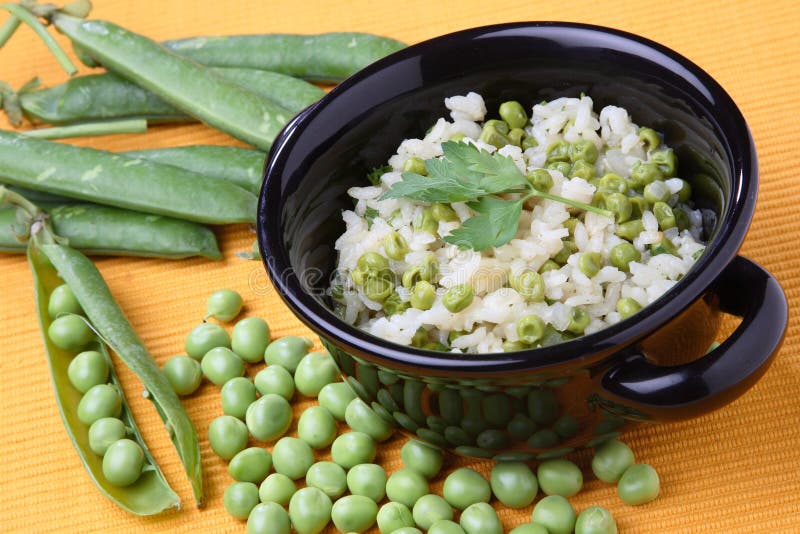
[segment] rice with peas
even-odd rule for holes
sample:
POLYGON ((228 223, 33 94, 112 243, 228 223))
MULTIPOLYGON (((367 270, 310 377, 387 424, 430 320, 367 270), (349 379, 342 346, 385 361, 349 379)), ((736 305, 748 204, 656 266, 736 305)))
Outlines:
MULTIPOLYGON (((524 129, 525 142, 498 147, 482 140, 487 110, 482 96, 473 93, 444 99, 451 119, 440 118, 422 139, 404 139, 374 184, 348 190, 356 207, 342 214, 347 229, 334 244, 338 254, 337 275, 333 282, 337 311, 344 320, 374 335, 394 343, 466 353, 490 353, 548 344, 602 329, 624 318, 618 309, 619 300, 643 308, 660 297, 688 272, 704 248, 701 238, 702 214, 682 192, 689 185, 679 177, 658 176, 665 187, 665 201, 684 223, 661 230, 651 205, 644 204, 636 234, 626 236, 640 256, 621 270, 608 258, 613 247, 627 241, 617 234, 621 221, 588 211, 583 213, 559 201, 536 198, 525 200, 514 238, 502 245, 479 251, 449 243, 442 239, 476 213, 462 201, 449 204, 456 216, 436 221, 426 228, 419 223, 432 204, 406 198, 381 198, 414 162, 443 156, 442 143, 453 139, 511 158, 523 176, 546 167, 552 180, 548 193, 590 205, 596 198, 599 178, 612 173, 629 181, 639 165, 649 163, 656 153, 623 108, 607 106, 595 114, 591 97, 561 98, 533 106, 524 129), (359 259, 368 252, 383 255, 394 277, 393 306, 366 297, 363 287, 353 281, 359 259), (437 291, 428 310, 410 306, 412 287, 403 287, 403 274, 413 266, 435 260, 436 270, 430 281, 437 291), (587 141, 597 147, 597 159, 585 177, 551 161, 554 146, 587 141), (513 287, 515 278, 528 271, 539 272, 544 284, 544 298, 530 299, 513 287), (546 334, 536 343, 521 344, 517 324, 522 317, 536 315, 546 327, 546 334), (453 313, 442 300, 448 288, 467 283, 475 294, 467 308, 453 313), (386 256, 386 241, 398 233, 406 246, 396 260, 386 256), (578 262, 586 252, 601 260, 589 277, 578 262), (584 321, 581 333, 571 327, 579 310, 584 321), (658 246, 668 242, 668 253, 658 246)), ((641 195, 630 190, 628 197, 641 195)))

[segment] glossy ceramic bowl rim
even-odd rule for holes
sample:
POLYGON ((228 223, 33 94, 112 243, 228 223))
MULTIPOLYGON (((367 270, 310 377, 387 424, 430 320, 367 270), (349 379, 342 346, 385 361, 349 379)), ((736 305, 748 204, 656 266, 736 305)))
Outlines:
MULTIPOLYGON (((668 48, 645 38, 615 29, 591 25, 565 22, 521 22, 478 27, 440 36, 405 48, 365 68, 343 82, 318 102, 293 119, 276 139, 265 167, 265 180, 259 200, 258 237, 266 268, 277 291, 299 318, 323 337, 351 353, 390 367, 421 368, 439 372, 487 374, 566 366, 579 362, 585 364, 603 357, 646 336, 667 323, 704 293, 735 256, 747 232, 754 211, 758 184, 757 161, 754 144, 745 120, 735 103, 720 85, 696 64, 668 48), (679 75, 695 90, 713 103, 715 110, 712 118, 725 117, 735 128, 726 130, 723 144, 731 172, 731 191, 714 238, 691 271, 661 298, 647 307, 646 311, 594 333, 548 347, 504 353, 480 354, 440 353, 388 342, 348 324, 303 289, 297 276, 280 276, 291 268, 279 217, 267 217, 269 203, 282 197, 281 180, 274 177, 282 174, 287 156, 295 139, 303 134, 320 110, 335 101, 351 87, 364 81, 394 64, 425 53, 454 40, 476 41, 509 35, 551 39, 563 42, 569 38, 580 39, 581 46, 600 47, 640 56, 679 75)), ((715 131, 724 130, 717 122, 715 131)))

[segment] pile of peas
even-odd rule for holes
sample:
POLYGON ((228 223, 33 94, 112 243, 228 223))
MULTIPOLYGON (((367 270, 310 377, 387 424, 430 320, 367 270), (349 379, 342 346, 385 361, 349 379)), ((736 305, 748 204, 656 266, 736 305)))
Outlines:
POLYGON ((110 380, 110 365, 106 356, 95 350, 82 350, 95 340, 95 335, 83 315, 83 310, 69 286, 62 284, 53 290, 48 299, 48 313, 53 320, 47 330, 47 336, 54 345, 65 351, 79 351, 67 366, 68 378, 72 386, 83 395, 77 407, 77 418, 88 427, 88 440, 90 449, 102 459, 102 473, 106 480, 114 486, 124 487, 132 485, 138 480, 145 466, 145 455, 142 447, 136 440, 132 431, 121 419, 124 407, 120 392, 110 380))
MULTIPOLYGON (((617 236, 624 240, 610 250, 607 263, 627 273, 630 263, 641 260, 641 253, 632 243, 644 229, 642 215, 649 210, 655 216, 660 231, 676 228, 681 231, 691 226, 686 208, 692 200, 692 188, 686 180, 675 178, 678 166, 677 158, 671 148, 662 147, 661 138, 655 130, 643 126, 638 132, 648 157, 634 165, 628 178, 610 172, 599 177, 596 163, 600 154, 595 144, 587 139, 574 142, 558 141, 547 147, 544 167, 531 171, 526 177, 534 188, 548 193, 554 184, 550 171, 558 171, 568 178, 582 178, 597 188, 591 204, 614 213, 617 236), (679 191, 674 194, 666 182, 670 179, 680 181, 679 191)), ((353 282, 362 289, 366 297, 382 304, 382 311, 389 316, 411 308, 429 310, 435 301, 438 266, 433 256, 411 266, 396 280, 387 258, 401 261, 410 250, 407 241, 395 230, 383 241, 385 255, 373 252, 363 254, 350 274, 353 282), (411 292, 410 299, 404 302, 395 290, 397 282, 411 292)), ((590 322, 590 315, 578 305, 571 309, 570 321, 564 332, 558 332, 535 315, 522 316, 516 323, 519 341, 506 341, 502 347, 507 352, 554 343, 582 335, 590 322)), ((498 148, 513 144, 524 150, 537 146, 537 141, 523 130, 531 124, 524 108, 518 101, 507 101, 498 106, 500 119, 485 120, 479 139, 498 148)), ((511 276, 508 284, 528 302, 545 301, 545 284, 541 273, 561 268, 578 249, 574 240, 575 225, 583 218, 581 213, 564 222, 570 234, 563 239, 563 247, 536 271, 528 270, 511 276)), ((417 229, 436 235, 439 221, 458 221, 458 216, 448 204, 435 203, 423 210, 413 225, 417 229)), ((473 302, 474 290, 468 283, 447 288, 442 297, 443 305, 452 313, 463 311, 473 302)), ((577 268, 590 279, 604 267, 604 259, 599 253, 585 252, 578 257, 577 268)), ((430 340, 426 330, 421 329, 412 340, 412 346, 433 350, 448 351, 447 345, 430 340)), ((629 296, 618 300, 616 310, 623 320, 641 310, 641 305, 629 296)), ((677 254, 677 249, 669 238, 663 235, 659 241, 648 246, 650 255, 677 254)), ((425 161, 416 156, 406 160, 402 171, 426 175, 425 161)), ((450 341, 454 338, 469 332, 451 332, 450 341)), ((455 136, 450 140, 457 141, 464 136, 455 136)))
MULTIPOLYGON (((581 491, 584 477, 579 467, 568 460, 554 459, 542 462, 535 471, 523 462, 500 462, 493 467, 489 480, 470 468, 459 468, 446 475, 441 496, 431 492, 430 481, 440 474, 445 458, 440 448, 410 438, 400 450, 403 467, 389 475, 375 460, 379 443, 392 437, 394 426, 358 398, 347 383, 338 381, 338 372, 330 354, 310 351, 311 341, 290 335, 270 342, 269 329, 263 320, 251 317, 237 321, 231 336, 218 324, 204 322, 188 334, 185 345, 188 356, 173 357, 163 368, 178 393, 186 395, 196 390, 203 376, 221 388, 222 415, 213 420, 208 429, 210 447, 220 457, 229 462, 228 471, 234 482, 227 487, 223 499, 228 514, 245 521, 248 534, 318 534, 332 522, 340 533, 362 533, 376 525, 382 534, 503 534, 502 523, 490 502, 493 496, 503 505, 517 509, 532 505, 540 491, 546 495, 534 505, 530 522, 512 529, 511 534, 615 534, 618 526, 607 509, 593 505, 577 514, 567 499, 581 491), (292 401, 296 393, 319 400, 317 404, 306 408, 297 420, 297 437, 285 436, 292 423, 292 401), (268 364, 251 379, 245 376, 245 364, 263 361, 268 364), (316 461, 315 452, 330 448, 331 461, 316 461), (257 442, 272 442, 272 452, 261 446, 248 446, 251 439, 257 442), (345 423, 350 430, 339 434, 345 423)), ((610 441, 596 449, 591 469, 602 482, 615 483, 622 502, 633 505, 650 502, 659 494, 659 477, 649 464, 635 464, 631 449, 619 441, 610 441)), ((242 298, 232 290, 216 291, 209 300, 207 317, 229 322, 240 313, 242 298)))

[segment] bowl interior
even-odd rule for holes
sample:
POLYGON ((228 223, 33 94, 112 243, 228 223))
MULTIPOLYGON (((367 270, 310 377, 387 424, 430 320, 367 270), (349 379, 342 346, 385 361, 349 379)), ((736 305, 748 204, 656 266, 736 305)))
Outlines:
POLYGON ((340 211, 354 207, 346 192, 349 187, 366 185, 366 174, 374 167, 384 165, 404 138, 421 138, 440 116, 450 119, 443 98, 474 91, 485 97, 489 118, 496 118, 500 102, 515 99, 529 109, 533 104, 563 96, 590 95, 597 111, 607 104, 626 108, 636 123, 663 132, 667 144, 675 149, 680 163, 679 176, 691 180, 696 203, 718 214, 706 227, 707 236, 716 242, 721 234, 729 234, 735 222, 731 216, 732 199, 738 198, 752 186, 742 182, 743 168, 753 167, 749 134, 740 113, 721 88, 703 72, 664 47, 622 33, 578 25, 545 23, 497 26, 451 34, 406 49, 375 64, 346 81, 289 125, 272 150, 260 211, 262 246, 277 256, 267 261, 286 262, 308 296, 328 308, 331 304, 325 290, 336 262, 334 242, 344 229, 340 211))

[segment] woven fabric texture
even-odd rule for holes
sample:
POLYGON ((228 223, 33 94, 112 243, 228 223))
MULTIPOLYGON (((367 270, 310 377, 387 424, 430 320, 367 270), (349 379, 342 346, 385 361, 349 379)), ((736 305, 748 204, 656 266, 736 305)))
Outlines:
MULTIPOLYGON (((111 20, 156 39, 201 35, 282 32, 366 31, 413 43, 454 30, 497 22, 529 20, 564 20, 612 26, 653 39, 692 59, 720 82, 741 108, 756 140, 761 176, 758 209, 741 253, 769 269, 780 281, 790 301, 790 321, 785 343, 769 372, 746 395, 721 410, 695 420, 637 428, 625 436, 640 461, 653 465, 661 475, 662 493, 656 501, 638 508, 622 504, 613 487, 593 480, 587 452, 574 456, 587 475, 584 490, 570 501, 579 510, 596 503, 612 510, 621 532, 643 534, 686 533, 800 533, 800 327, 800 257, 796 210, 800 203, 795 120, 800 109, 800 15, 793 1, 678 0, 660 3, 623 0, 548 3, 512 0, 497 4, 467 0, 384 2, 374 0, 282 2, 259 2, 194 0, 152 1, 97 0, 92 17, 111 20)), ((184 403, 199 432, 207 503, 203 509, 195 508, 190 486, 155 409, 140 397, 141 384, 121 363, 116 367, 146 440, 169 481, 183 501, 183 509, 145 518, 129 515, 104 498, 90 481, 69 441, 57 410, 35 314, 31 274, 23 255, 0 255, 0 327, 4 348, 0 363, 0 524, 4 532, 244 532, 244 523, 231 518, 223 508, 223 493, 230 481, 226 465, 209 449, 207 431, 210 421, 221 413, 219 389, 207 383, 184 403)), ((244 295, 247 313, 268 320, 274 336, 311 334, 282 303, 259 263, 237 259, 235 252, 249 249, 255 236, 244 224, 215 229, 225 256, 223 261, 99 258, 95 261, 122 308, 159 363, 182 351, 184 335, 202 319, 207 294, 225 286, 244 295)), ((17 88, 35 75, 51 86, 66 78, 33 32, 23 27, 0 51, 0 79, 17 88)), ((147 134, 74 140, 77 144, 115 150, 208 143, 237 144, 235 140, 201 125, 153 126, 147 134)), ((399 435, 381 446, 377 459, 390 473, 400 467, 399 448, 406 439, 399 435)), ((530 519, 530 509, 513 510, 493 501, 507 531, 530 519)), ((448 456, 444 471, 468 465, 488 475, 491 463, 448 456)), ((309 402, 295 404, 295 417, 309 402)), ((431 486, 441 492, 442 475, 431 486)), ((1 117, 0 128, 11 128, 1 117)))

